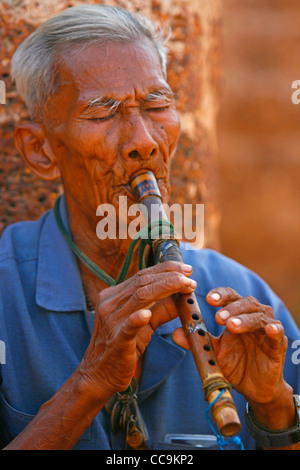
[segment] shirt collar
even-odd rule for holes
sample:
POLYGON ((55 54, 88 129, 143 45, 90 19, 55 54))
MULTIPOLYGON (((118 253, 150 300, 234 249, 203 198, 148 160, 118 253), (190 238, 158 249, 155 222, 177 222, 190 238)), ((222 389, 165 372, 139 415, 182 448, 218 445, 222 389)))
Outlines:
MULTIPOLYGON (((151 341, 145 352, 145 357, 143 369, 146 373, 142 375, 139 387, 139 402, 143 401, 163 382, 177 369, 185 357, 188 352, 176 344, 166 335, 162 334, 162 330, 157 329, 155 334, 152 336, 151 341)), ((164 330, 164 334, 166 331, 166 324, 164 330)))
MULTIPOLYGON (((46 215, 41 232, 39 246, 39 251, 37 267, 36 302, 40 307, 45 309, 58 312, 85 310, 86 306, 85 299, 77 259, 59 229, 56 222, 53 210, 50 210, 46 215)), ((70 232, 68 221, 67 207, 64 195, 62 195, 59 205, 60 213, 64 224, 69 234, 70 232)))

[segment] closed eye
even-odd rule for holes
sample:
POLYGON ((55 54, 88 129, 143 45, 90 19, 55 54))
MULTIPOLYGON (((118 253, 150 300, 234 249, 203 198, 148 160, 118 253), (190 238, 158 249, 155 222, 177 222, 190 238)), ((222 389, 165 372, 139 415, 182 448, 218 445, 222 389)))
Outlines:
POLYGON ((169 105, 164 105, 166 106, 161 105, 161 106, 150 107, 145 110, 148 112, 158 112, 163 111, 169 108, 169 105))
POLYGON ((174 102, 174 96, 171 92, 163 90, 162 91, 158 90, 158 91, 151 92, 144 101, 143 103, 144 107, 147 112, 161 112, 167 110, 174 102))
POLYGON ((89 119, 89 120, 98 122, 102 122, 110 119, 115 116, 116 113, 113 113, 113 114, 103 117, 94 117, 89 119))
POLYGON ((108 120, 113 117, 114 117, 118 109, 122 102, 110 99, 99 98, 91 101, 88 108, 86 112, 88 119, 93 121, 100 122, 108 120))

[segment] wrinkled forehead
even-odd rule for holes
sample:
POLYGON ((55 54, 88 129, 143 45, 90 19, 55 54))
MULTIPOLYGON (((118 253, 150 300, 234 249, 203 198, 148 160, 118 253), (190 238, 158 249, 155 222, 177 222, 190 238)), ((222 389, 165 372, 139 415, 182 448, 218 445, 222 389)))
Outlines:
POLYGON ((105 44, 91 46, 83 48, 77 47, 68 53, 64 53, 60 58, 58 67, 59 81, 59 94, 68 98, 74 105, 82 100, 88 100, 100 96, 108 96, 114 99, 123 100, 134 91, 137 97, 155 89, 168 88, 162 69, 158 53, 153 44, 146 39, 138 43, 109 42, 105 44))

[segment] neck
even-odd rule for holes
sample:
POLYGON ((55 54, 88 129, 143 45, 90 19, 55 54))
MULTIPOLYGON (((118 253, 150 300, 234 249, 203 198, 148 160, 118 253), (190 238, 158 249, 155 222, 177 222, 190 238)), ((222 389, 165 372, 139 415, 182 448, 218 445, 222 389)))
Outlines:
MULTIPOLYGON (((69 224, 74 241, 80 250, 107 274, 116 280, 125 259, 131 240, 130 238, 123 240, 116 239, 112 240, 110 239, 100 240, 96 234, 96 225, 94 219, 91 223, 87 216, 83 213, 78 211, 78 204, 75 208, 68 200, 68 212, 69 224)), ((78 259, 82 283, 86 298, 88 308, 92 309, 96 302, 97 296, 100 291, 108 287, 106 283, 100 279, 92 272, 78 259)), ((138 251, 135 250, 127 277, 128 278, 135 274, 138 270, 138 251)))

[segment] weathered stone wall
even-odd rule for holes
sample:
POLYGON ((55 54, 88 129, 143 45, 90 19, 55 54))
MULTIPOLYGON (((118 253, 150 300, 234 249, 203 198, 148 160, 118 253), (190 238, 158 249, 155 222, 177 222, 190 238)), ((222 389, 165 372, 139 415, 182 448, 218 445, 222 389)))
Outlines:
POLYGON ((222 251, 260 274, 284 300, 300 325, 300 115, 300 105, 294 105, 291 100, 292 90, 291 85, 294 80, 300 80, 300 0, 273 0, 269 1, 253 0, 225 0, 223 12, 224 55, 223 59, 224 87, 218 123, 221 206, 222 219, 220 236, 222 243, 222 251))
MULTIPOLYGON (((300 105, 296 106, 291 103, 291 83, 300 78, 300 0, 274 0, 270 1, 252 0, 115 0, 106 2, 138 10, 156 19, 169 21, 174 32, 170 47, 169 80, 177 95, 177 103, 182 123, 182 135, 172 169, 172 202, 205 202, 206 246, 215 247, 259 273, 283 299, 300 325, 300 249, 299 245, 300 213, 300 142, 299 138, 300 118, 300 105), (215 133, 221 94, 222 98, 217 128, 218 140, 215 133), (224 60, 220 61, 220 43, 224 60), (220 206, 218 206, 218 191, 220 191, 220 206)), ((0 212, 0 233, 6 225, 15 221, 36 218, 54 203, 60 188, 59 183, 44 183, 28 171, 14 149, 13 140, 13 128, 19 120, 27 118, 27 113, 17 96, 9 78, 9 60, 17 45, 45 19, 70 5, 85 2, 74 0, 3 0, 0 5, 0 78, 6 82, 8 104, 0 106, 0 212)))
MULTIPOLYGON (((182 135, 172 169, 172 202, 206 203, 206 246, 218 247, 219 214, 217 205, 216 162, 216 120, 219 96, 219 56, 221 9, 219 0, 105 0, 104 3, 127 7, 135 11, 139 11, 159 21, 167 21, 173 30, 170 46, 169 81, 177 96, 177 105, 182 123, 182 135)), ((2 127, 0 135, 1 153, 0 173, 1 183, 0 205, 3 209, 0 220, 0 230, 13 221, 36 218, 46 209, 52 206, 60 188, 58 183, 46 183, 39 180, 27 170, 14 149, 13 142, 13 127, 22 119, 26 119, 27 113, 18 98, 9 77, 9 60, 18 44, 45 19, 69 6, 86 2, 74 0, 62 0, 58 1, 46 0, 4 0, 1 4, 1 12, 0 79, 4 80, 7 86, 7 104, 2 106, 0 113, 0 120, 2 127)))

